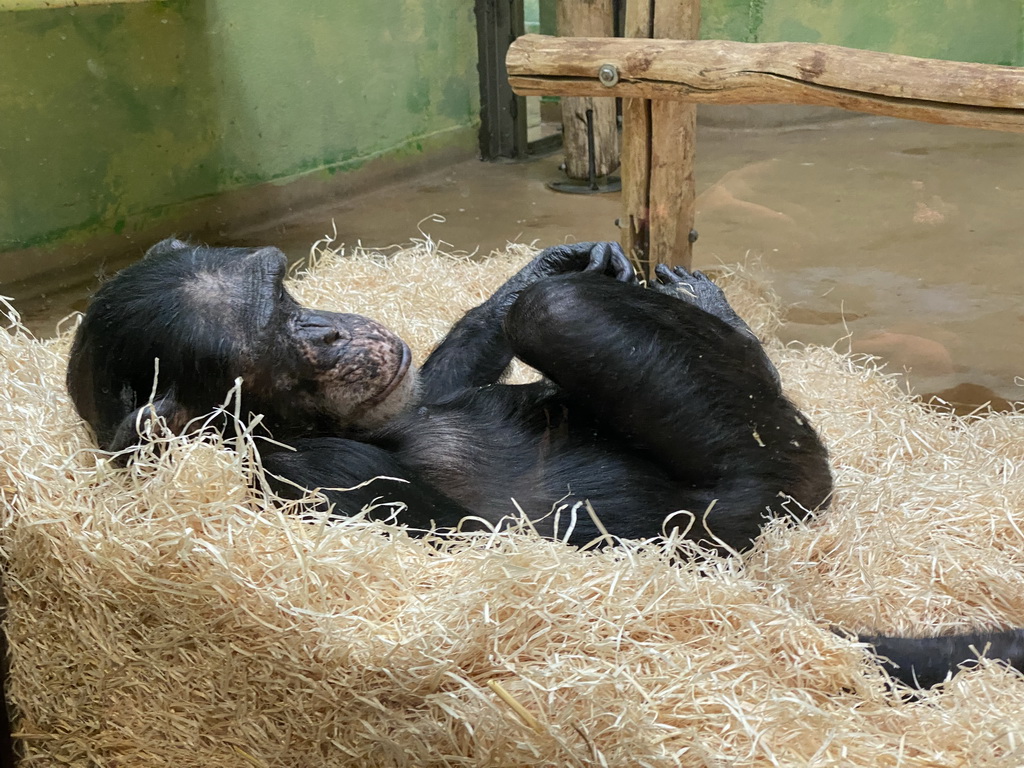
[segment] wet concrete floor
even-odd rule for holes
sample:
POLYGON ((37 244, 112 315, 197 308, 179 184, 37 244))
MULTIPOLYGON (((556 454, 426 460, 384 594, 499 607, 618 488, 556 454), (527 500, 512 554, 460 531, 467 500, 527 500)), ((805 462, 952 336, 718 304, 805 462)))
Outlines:
MULTIPOLYGON (((756 130, 702 128, 698 135, 696 177, 698 185, 696 267, 756 259, 788 307, 783 339, 839 345, 887 358, 891 370, 904 371, 918 393, 957 390, 948 397, 971 405, 993 398, 1024 400, 1024 287, 1021 246, 1024 229, 1024 136, 857 116, 823 124, 756 130)), ((258 228, 226 233, 223 242, 277 245, 293 256, 305 255, 312 243, 337 228, 336 244, 386 246, 426 236, 445 243, 444 249, 488 253, 514 241, 544 246, 568 240, 618 239, 619 195, 577 196, 550 192, 544 183, 561 178, 558 155, 521 163, 465 162, 356 197, 331 201, 258 228)), ((55 318, 84 304, 82 290, 19 305, 27 323, 39 333, 51 332, 55 318)))

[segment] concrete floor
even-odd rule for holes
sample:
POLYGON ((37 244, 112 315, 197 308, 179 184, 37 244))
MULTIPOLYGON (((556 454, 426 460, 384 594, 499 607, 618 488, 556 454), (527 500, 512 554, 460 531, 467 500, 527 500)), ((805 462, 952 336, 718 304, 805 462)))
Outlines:
MULTIPOLYGON (((757 259, 788 307, 784 339, 847 346, 886 357, 894 371, 908 369, 910 382, 921 393, 960 387, 950 398, 970 404, 994 398, 1024 399, 1024 283, 1020 247, 1024 225, 1024 136, 928 125, 890 119, 860 117, 821 124, 758 130, 700 129, 697 160, 699 242, 695 247, 697 267, 757 259)), ((223 240, 243 244, 275 244, 297 257, 305 254, 313 242, 337 229, 336 243, 386 246, 425 236, 447 244, 444 249, 486 253, 515 241, 544 246, 569 240, 616 239, 620 195, 578 196, 551 192, 544 183, 560 178, 557 156, 521 163, 466 162, 363 195, 330 202, 258 228, 228 233, 223 240)), ((20 305, 29 325, 41 332, 51 331, 55 317, 84 305, 82 290, 20 305)))

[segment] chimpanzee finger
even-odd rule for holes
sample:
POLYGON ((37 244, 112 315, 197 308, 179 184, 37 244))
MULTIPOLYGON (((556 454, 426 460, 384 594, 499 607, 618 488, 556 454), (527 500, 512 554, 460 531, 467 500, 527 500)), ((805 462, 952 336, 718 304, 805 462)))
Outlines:
POLYGON ((684 267, 678 266, 668 266, 664 264, 658 264, 655 268, 655 272, 657 276, 663 284, 670 284, 684 282, 690 283, 696 281, 712 282, 703 273, 698 270, 690 271, 684 267))
POLYGON ((604 242, 600 242, 591 244, 588 262, 582 271, 592 271, 604 274, 609 262, 609 256, 608 243, 604 242))
POLYGON ((593 271, 605 274, 619 281, 632 283, 635 279, 635 272, 632 265, 623 252, 619 244, 614 242, 595 243, 590 252, 589 262, 583 271, 593 271))
POLYGON ((655 267, 655 274, 661 283, 666 284, 678 283, 681 279, 668 266, 662 263, 658 263, 655 267))
POLYGON ((623 251, 619 243, 613 241, 610 245, 610 274, 617 280, 622 282, 631 283, 636 282, 636 274, 632 263, 623 251))

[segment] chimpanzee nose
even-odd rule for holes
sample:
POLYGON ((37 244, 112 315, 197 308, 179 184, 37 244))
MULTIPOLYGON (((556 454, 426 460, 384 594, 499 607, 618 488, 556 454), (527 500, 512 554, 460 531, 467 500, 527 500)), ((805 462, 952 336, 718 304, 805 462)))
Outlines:
POLYGON ((310 342, 322 345, 331 345, 342 339, 342 333, 333 318, 320 315, 306 315, 299 324, 299 333, 310 342))
POLYGON ((334 344, 341 338, 341 334, 339 330, 332 325, 324 325, 315 327, 310 329, 310 334, 313 339, 321 344, 326 345, 334 344))

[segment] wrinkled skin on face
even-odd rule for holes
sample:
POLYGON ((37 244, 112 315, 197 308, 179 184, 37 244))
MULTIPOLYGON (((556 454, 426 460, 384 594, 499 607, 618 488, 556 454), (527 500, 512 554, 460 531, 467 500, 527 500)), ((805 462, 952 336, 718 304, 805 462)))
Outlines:
POLYGON ((354 429, 367 430, 378 426, 401 411, 415 394, 415 379, 409 347, 399 338, 374 320, 357 315, 326 312, 302 308, 282 289, 275 314, 281 317, 281 322, 272 321, 244 360, 243 378, 258 410, 277 423, 291 425, 291 430, 307 423, 305 431, 338 434, 354 429))
POLYGON ((262 414, 276 438, 370 430, 402 411, 415 396, 416 378, 407 344, 377 322, 358 315, 320 311, 300 306, 283 286, 287 260, 278 249, 207 248, 167 239, 153 247, 142 261, 123 270, 97 292, 78 330, 69 361, 68 386, 77 409, 95 431, 100 447, 117 451, 137 441, 140 417, 159 415, 176 431, 221 404, 237 378, 242 380, 243 410, 262 414), (155 391, 152 408, 146 405, 155 391))

